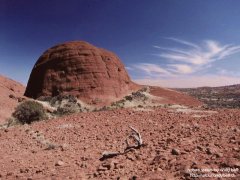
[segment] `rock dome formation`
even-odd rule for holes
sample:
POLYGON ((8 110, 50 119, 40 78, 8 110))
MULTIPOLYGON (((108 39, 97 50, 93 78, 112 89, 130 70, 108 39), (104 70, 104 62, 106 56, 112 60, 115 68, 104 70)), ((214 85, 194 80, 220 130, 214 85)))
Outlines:
POLYGON ((75 41, 73 42, 69 42, 57 45, 49 49, 41 55, 32 70, 25 93, 25 96, 33 98, 37 98, 43 96, 54 96, 58 95, 71 94, 88 103, 107 102, 111 102, 126 95, 132 91, 139 89, 139 86, 131 81, 123 65, 118 57, 113 53, 103 49, 98 48, 86 42, 80 41, 75 41))

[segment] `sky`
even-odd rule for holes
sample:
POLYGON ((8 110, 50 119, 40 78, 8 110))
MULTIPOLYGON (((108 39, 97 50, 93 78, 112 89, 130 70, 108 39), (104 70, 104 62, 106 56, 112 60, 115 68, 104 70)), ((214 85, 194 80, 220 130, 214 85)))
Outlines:
POLYGON ((54 45, 68 41, 79 40, 86 41, 98 47, 104 48, 114 52, 120 57, 132 79, 137 83, 167 87, 190 87, 231 85, 240 83, 240 1, 234 0, 152 0, 70 0, 66 1, 52 0, 45 1, 41 0, 0 0, 0 74, 9 77, 26 85, 33 66, 43 52, 54 45))

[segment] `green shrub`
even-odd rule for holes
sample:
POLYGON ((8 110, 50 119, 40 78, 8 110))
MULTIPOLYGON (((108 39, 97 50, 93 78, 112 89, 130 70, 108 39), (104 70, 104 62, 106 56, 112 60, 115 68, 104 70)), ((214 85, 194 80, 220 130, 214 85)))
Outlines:
POLYGON ((46 118, 45 110, 44 109, 43 105, 37 102, 28 100, 30 101, 25 101, 18 106, 16 108, 12 115, 15 118, 21 123, 24 124, 26 123, 29 124, 35 121, 38 121, 43 119, 46 118))

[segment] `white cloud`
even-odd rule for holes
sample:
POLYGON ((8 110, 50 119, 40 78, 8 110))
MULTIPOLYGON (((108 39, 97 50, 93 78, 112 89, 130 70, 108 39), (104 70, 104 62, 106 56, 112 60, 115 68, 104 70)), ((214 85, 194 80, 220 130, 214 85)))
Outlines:
POLYGON ((158 75, 170 75, 170 72, 166 70, 158 65, 149 63, 141 63, 133 65, 132 65, 130 70, 136 69, 139 70, 143 71, 149 75, 157 74, 158 75))
POLYGON ((231 56, 229 55, 235 54, 240 52, 240 46, 233 46, 226 48, 226 50, 225 51, 221 53, 219 58, 222 59, 226 57, 227 56, 231 56))
POLYGON ((171 88, 184 88, 199 87, 208 86, 212 87, 229 85, 236 84, 240 84, 240 78, 238 77, 229 76, 223 75, 205 75, 201 76, 184 76, 180 77, 164 78, 159 79, 153 78, 135 79, 134 81, 137 83, 144 85, 150 85, 166 87, 171 88))
POLYGON ((172 40, 185 45, 190 46, 196 49, 197 49, 201 48, 197 45, 193 43, 183 40, 171 37, 167 38, 166 39, 172 40))
POLYGON ((211 40, 206 40, 199 44, 195 44, 187 41, 175 38, 165 38, 173 41, 185 46, 184 48, 173 48, 163 47, 155 45, 153 47, 162 50, 155 55, 164 59, 168 61, 165 67, 161 67, 156 63, 151 65, 144 63, 139 64, 135 64, 133 68, 142 70, 148 73, 152 72, 153 73, 164 73, 169 75, 172 74, 190 74, 198 71, 204 68, 209 68, 213 62, 224 59, 226 57, 240 52, 240 46, 232 45, 231 44, 221 45, 219 42, 211 40))
POLYGON ((236 72, 229 72, 229 70, 218 69, 216 73, 212 75, 203 75, 197 76, 196 73, 209 68, 214 68, 213 62, 217 61, 222 60, 227 57, 235 54, 240 52, 240 45, 224 44, 220 44, 219 42, 211 40, 206 40, 198 44, 175 38, 165 38, 174 42, 182 46, 170 47, 166 47, 155 45, 154 48, 159 49, 159 53, 153 54, 161 58, 160 60, 165 60, 165 64, 151 63, 142 63, 134 64, 130 66, 129 70, 134 71, 138 71, 142 73, 142 77, 148 77, 146 78, 136 79, 136 83, 137 82, 141 84, 158 85, 169 87, 188 87, 211 86, 220 86, 228 84, 233 84, 240 83, 240 79, 236 72))
MULTIPOLYGON (((165 52, 161 52, 158 54, 154 54, 156 55, 163 58, 174 62, 175 61, 180 62, 184 64, 189 64, 192 66, 203 66, 207 64, 211 63, 217 60, 220 60, 226 57, 240 52, 240 46, 228 45, 221 45, 217 42, 212 40, 208 40, 204 41, 205 42, 200 45, 196 45, 190 42, 179 40, 178 41, 179 43, 184 44, 188 43, 190 47, 184 49, 180 48, 168 48, 157 46, 153 46, 156 48, 161 49, 165 52)), ((175 42, 178 39, 174 39, 175 42)), ((196 68, 194 69, 198 69, 200 68, 196 68)), ((173 40, 172 37, 171 40, 173 40)))
POLYGON ((169 70, 176 73, 183 74, 188 74, 193 72, 194 70, 191 66, 184 64, 172 64, 167 66, 170 67, 169 70))
POLYGON ((127 70, 133 70, 133 68, 131 67, 127 67, 129 66, 125 67, 127 70))

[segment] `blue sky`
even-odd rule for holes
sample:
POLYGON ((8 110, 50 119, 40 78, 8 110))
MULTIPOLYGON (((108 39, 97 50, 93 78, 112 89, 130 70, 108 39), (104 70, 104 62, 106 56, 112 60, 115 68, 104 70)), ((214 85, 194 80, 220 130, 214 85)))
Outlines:
POLYGON ((240 83, 240 30, 240 1, 234 0, 210 0, 206 1, 198 0, 78 0, 61 1, 57 0, 44 1, 40 0, 1 0, 0 9, 0 74, 4 75, 26 84, 32 68, 39 56, 47 49, 53 45, 67 41, 82 40, 89 42, 96 46, 108 49, 116 53, 126 66, 131 78, 135 81, 143 84, 158 85, 169 87, 217 86, 240 83))

